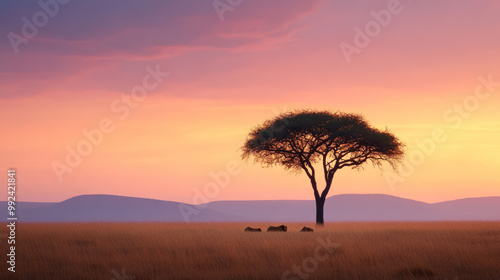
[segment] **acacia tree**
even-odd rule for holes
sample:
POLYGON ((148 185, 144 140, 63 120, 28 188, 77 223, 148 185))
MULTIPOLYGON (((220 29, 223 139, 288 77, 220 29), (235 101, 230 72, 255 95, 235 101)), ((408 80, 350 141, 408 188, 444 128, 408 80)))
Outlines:
POLYGON ((404 145, 392 134, 387 129, 382 131, 372 127, 360 115, 336 112, 303 110, 282 114, 265 122, 251 131, 242 149, 242 159, 253 157, 255 161, 262 163, 264 167, 279 165, 290 171, 295 172, 305 171, 311 183, 316 203, 316 222, 319 226, 324 224, 324 204, 331 187, 334 176, 338 170, 347 167, 357 169, 361 168, 364 163, 370 162, 376 166, 381 167, 384 162, 389 163, 394 170, 404 155, 404 145), (318 189, 318 183, 316 178, 318 173, 316 169, 321 169, 325 184, 324 188, 320 193, 318 189))

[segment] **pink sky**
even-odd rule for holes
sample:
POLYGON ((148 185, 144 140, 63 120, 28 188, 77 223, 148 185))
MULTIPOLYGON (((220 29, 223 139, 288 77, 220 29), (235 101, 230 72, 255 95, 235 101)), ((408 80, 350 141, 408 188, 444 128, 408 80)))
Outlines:
MULTIPOLYGON (((376 128, 388 128, 406 144, 409 156, 424 152, 418 143, 430 138, 434 130, 441 129, 447 139, 436 144, 419 165, 411 160, 396 185, 388 183, 385 171, 368 166, 362 171, 342 170, 336 175, 330 195, 346 193, 383 193, 429 202, 468 197, 500 195, 500 176, 498 172, 500 153, 500 74, 498 1, 371 1, 306 1, 300 0, 246 1, 224 13, 222 22, 210 1, 87 1, 59 5, 59 10, 29 41, 14 48, 7 35, 11 32, 22 36, 23 16, 29 19, 42 8, 32 0, 0 3, 1 26, 0 59, 0 115, 4 132, 0 142, 1 169, 16 168, 19 182, 17 196, 21 201, 60 201, 77 195, 101 193, 152 198, 192 203, 195 196, 214 180, 210 174, 226 170, 228 164, 237 164, 238 173, 230 176, 228 185, 209 196, 209 200, 280 199, 314 199, 307 176, 287 174, 280 166, 268 169, 241 160, 239 149, 251 128, 280 113, 296 109, 323 109, 363 114, 376 128), (83 132, 98 129, 102 119, 108 119, 113 127, 71 171, 57 174, 54 163, 66 165, 67 147, 74 149, 86 139, 83 132), (341 42, 355 46, 356 27, 363 29, 374 22, 373 12, 382 15, 391 5, 399 9, 372 39, 347 61, 340 47, 341 42), (159 85, 149 89, 144 99, 127 106, 124 101, 149 73, 146 67, 170 73, 159 85)), ((6 199, 7 193, 1 193, 0 200, 6 199)))

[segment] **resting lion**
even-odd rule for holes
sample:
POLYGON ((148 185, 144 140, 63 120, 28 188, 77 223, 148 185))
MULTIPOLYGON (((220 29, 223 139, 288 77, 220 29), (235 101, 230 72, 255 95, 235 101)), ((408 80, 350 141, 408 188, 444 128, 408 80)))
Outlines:
POLYGON ((268 233, 269 231, 282 232, 286 232, 287 230, 287 226, 283 225, 279 225, 281 226, 273 227, 275 226, 271 226, 267 229, 268 233))
POLYGON ((246 227, 244 231, 249 232, 262 232, 261 228, 258 228, 246 227))

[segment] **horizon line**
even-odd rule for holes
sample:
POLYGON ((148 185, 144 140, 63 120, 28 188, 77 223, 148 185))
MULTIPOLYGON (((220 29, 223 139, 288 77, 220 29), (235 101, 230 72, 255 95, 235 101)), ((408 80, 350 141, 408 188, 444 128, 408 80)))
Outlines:
MULTIPOLYGON (((86 196, 112 196, 117 197, 132 198, 154 200, 168 202, 172 202, 190 205, 202 205, 210 203, 219 202, 246 202, 269 201, 309 201, 314 202, 314 199, 272 199, 250 200, 235 200, 231 199, 227 200, 218 200, 210 201, 205 203, 197 204, 193 204, 171 200, 166 200, 155 198, 142 197, 132 196, 113 194, 94 193, 92 194, 82 194, 70 197, 66 199, 57 202, 39 201, 18 201, 16 202, 37 203, 61 203, 77 197, 86 196)), ((349 195, 380 195, 409 200, 422 203, 429 204, 434 204, 455 201, 469 199, 492 198, 500 198, 500 196, 486 196, 470 197, 466 197, 454 199, 435 202, 431 203, 409 198, 387 194, 381 193, 344 193, 332 195, 326 198, 327 199, 338 196, 349 195)), ((8 202, 6 201, 0 201, 3 202, 8 202)))

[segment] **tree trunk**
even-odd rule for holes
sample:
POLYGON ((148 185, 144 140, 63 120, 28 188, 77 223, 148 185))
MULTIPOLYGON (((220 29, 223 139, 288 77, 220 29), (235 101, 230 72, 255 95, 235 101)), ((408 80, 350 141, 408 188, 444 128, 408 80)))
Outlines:
POLYGON ((325 199, 320 197, 316 198, 316 224, 320 226, 324 225, 324 209, 325 199))

